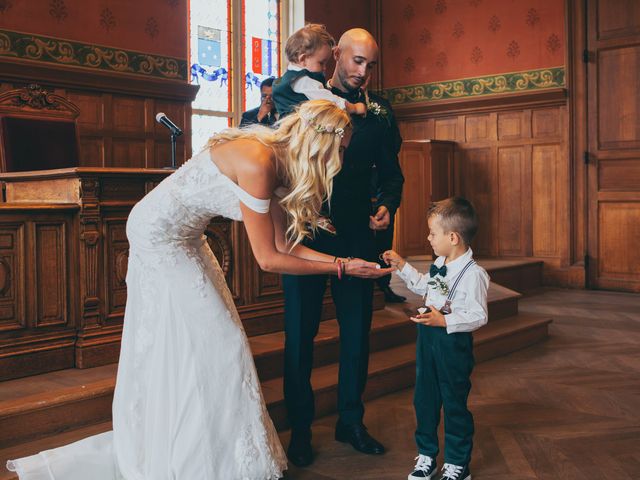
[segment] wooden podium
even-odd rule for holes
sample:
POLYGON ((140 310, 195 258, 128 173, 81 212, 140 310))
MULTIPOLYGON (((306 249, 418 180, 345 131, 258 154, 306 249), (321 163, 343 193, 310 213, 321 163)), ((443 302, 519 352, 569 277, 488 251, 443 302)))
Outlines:
POLYGON ((404 141, 400 153, 400 163, 405 180, 402 201, 396 215, 395 236, 395 250, 404 257, 411 255, 433 255, 432 251, 428 241, 427 212, 431 202, 443 199, 453 195, 454 187, 453 183, 454 153, 455 142, 432 140, 404 141))
POLYGON ((64 368, 94 366, 117 359, 126 295, 125 283, 128 249, 125 231, 127 215, 134 204, 171 172, 165 170, 95 168, 75 168, 26 172, 0 173, 4 191, 4 202, 0 204, 0 380, 64 368))
MULTIPOLYGON (((0 173, 4 189, 4 202, 0 203, 0 380, 74 367, 85 368, 116 362, 118 358, 126 297, 126 277, 128 258, 128 243, 125 230, 128 214, 136 202, 173 171, 162 169, 127 169, 78 167, 56 170, 0 173)), ((216 216, 204 233, 221 266, 248 335, 253 336, 282 330, 285 316, 281 275, 261 271, 254 258, 242 224, 216 216)), ((324 299, 323 319, 335 318, 335 308, 328 293, 324 299)), ((379 291, 374 297, 374 309, 385 307, 379 291)))

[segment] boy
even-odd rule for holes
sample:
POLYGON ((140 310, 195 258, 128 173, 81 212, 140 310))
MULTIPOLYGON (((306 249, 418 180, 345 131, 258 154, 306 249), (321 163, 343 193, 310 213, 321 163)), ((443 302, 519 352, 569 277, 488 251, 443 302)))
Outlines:
POLYGON ((470 377, 474 365, 472 332, 487 323, 487 294, 489 278, 485 270, 476 264, 469 244, 477 231, 478 221, 472 204, 464 198, 456 197, 433 203, 428 212, 429 241, 437 258, 430 268, 429 274, 421 274, 394 251, 386 251, 383 255, 384 261, 397 268, 396 272, 406 283, 409 289, 425 297, 425 305, 412 320, 418 324, 417 359, 417 374, 414 401, 417 420, 416 441, 419 453, 413 472, 407 476, 409 480, 429 480, 437 473, 436 458, 439 452, 437 433, 441 408, 444 407, 445 443, 445 461, 438 480, 471 480, 469 467, 474 429, 472 415, 467 406, 468 396, 471 388, 470 377))
POLYGON ((364 103, 351 103, 336 95, 325 87, 326 81, 324 74, 327 64, 331 56, 335 41, 322 24, 308 24, 288 37, 285 47, 285 52, 290 65, 284 75, 274 82, 273 99, 277 110, 281 118, 289 113, 299 104, 308 100, 325 99, 333 102, 350 114, 366 115, 366 107, 364 103))

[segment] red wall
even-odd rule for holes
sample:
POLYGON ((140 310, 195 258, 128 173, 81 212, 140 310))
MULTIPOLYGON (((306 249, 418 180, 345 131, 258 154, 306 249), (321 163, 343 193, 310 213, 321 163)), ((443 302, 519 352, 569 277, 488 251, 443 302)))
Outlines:
POLYGON ((370 31, 372 27, 371 23, 373 8, 371 0, 305 0, 305 20, 309 23, 319 23, 324 24, 337 41, 346 30, 357 27, 364 28, 370 31))
POLYGON ((0 0, 0 28, 78 41, 82 43, 102 45, 179 58, 187 58, 188 42, 187 38, 188 22, 187 8, 188 0, 108 0, 104 1, 78 0, 0 0))
POLYGON ((431 0, 393 1, 383 0, 381 13, 383 62, 383 88, 407 85, 418 84, 495 74, 561 66, 565 64, 565 23, 564 2, 560 0, 431 0))

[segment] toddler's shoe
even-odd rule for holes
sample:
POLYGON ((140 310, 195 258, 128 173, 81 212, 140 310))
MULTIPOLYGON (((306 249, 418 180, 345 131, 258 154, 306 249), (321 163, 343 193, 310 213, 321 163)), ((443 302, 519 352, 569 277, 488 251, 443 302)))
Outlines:
POLYGON ((412 473, 408 475, 408 480, 429 480, 436 474, 437 466, 435 460, 430 457, 426 455, 419 454, 416 458, 417 462, 412 473))
POLYGON ((471 476, 470 472, 469 465, 461 466, 445 463, 441 471, 441 475, 437 480, 471 480, 471 476))

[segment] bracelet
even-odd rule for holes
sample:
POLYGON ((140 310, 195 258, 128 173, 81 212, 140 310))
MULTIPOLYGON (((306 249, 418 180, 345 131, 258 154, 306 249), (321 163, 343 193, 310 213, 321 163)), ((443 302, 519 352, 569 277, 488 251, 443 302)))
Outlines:
POLYGON ((338 280, 342 280, 343 266, 341 259, 337 259, 338 272, 337 277, 338 275, 338 280))

